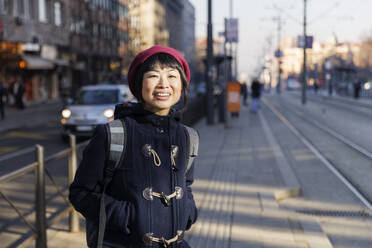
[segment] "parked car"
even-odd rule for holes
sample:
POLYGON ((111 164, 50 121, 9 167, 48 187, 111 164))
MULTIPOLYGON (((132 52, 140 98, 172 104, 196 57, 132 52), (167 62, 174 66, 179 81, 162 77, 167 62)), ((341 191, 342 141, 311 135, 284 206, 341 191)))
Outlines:
POLYGON ((300 83, 297 79, 293 78, 288 78, 286 82, 286 89, 289 90, 297 90, 301 88, 301 84, 300 83))
POLYGON ((99 124, 103 124, 113 120, 115 105, 121 103, 129 101, 134 101, 134 98, 127 85, 91 85, 82 87, 74 99, 69 99, 69 104, 65 106, 61 113, 62 135, 63 140, 67 141, 70 133, 79 137, 91 137, 93 133, 95 126, 99 124))

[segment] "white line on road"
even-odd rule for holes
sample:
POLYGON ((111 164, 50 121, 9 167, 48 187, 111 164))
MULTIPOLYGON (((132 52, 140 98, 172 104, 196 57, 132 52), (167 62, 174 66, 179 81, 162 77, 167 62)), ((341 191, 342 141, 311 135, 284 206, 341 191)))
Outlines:
POLYGON ((35 147, 31 146, 33 147, 30 147, 20 150, 14 152, 1 156, 0 157, 0 162, 11 159, 18 156, 31 152, 35 150, 35 147))

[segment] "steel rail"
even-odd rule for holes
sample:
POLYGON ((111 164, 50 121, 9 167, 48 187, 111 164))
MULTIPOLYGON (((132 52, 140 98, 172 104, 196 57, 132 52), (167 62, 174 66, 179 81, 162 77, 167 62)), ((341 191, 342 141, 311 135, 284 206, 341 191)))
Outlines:
POLYGON ((347 145, 356 151, 367 157, 367 158, 372 160, 372 152, 369 151, 363 147, 352 141, 341 134, 335 131, 334 131, 323 124, 323 125, 318 122, 305 117, 305 116, 293 109, 298 108, 296 107, 291 107, 285 106, 288 108, 293 110, 292 112, 294 113, 302 119, 307 122, 310 123, 320 129, 347 145))
POLYGON ((337 176, 357 198, 372 212, 372 205, 370 201, 364 196, 362 192, 355 187, 352 182, 345 177, 319 150, 296 128, 292 125, 288 119, 282 114, 269 102, 265 99, 263 99, 263 103, 286 125, 312 152, 322 161, 331 172, 337 176))

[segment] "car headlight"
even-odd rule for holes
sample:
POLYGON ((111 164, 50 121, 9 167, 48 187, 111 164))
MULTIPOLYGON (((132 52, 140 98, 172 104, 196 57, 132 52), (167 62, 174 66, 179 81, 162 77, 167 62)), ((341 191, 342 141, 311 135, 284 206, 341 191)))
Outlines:
POLYGON ((371 84, 372 83, 368 82, 364 84, 364 89, 366 90, 370 90, 371 88, 371 84))
POLYGON ((62 109, 62 114, 63 118, 70 118, 71 114, 71 111, 68 109, 64 109, 63 111, 62 109))
POLYGON ((104 116, 108 118, 112 118, 114 114, 114 110, 110 109, 106 109, 103 114, 104 116))

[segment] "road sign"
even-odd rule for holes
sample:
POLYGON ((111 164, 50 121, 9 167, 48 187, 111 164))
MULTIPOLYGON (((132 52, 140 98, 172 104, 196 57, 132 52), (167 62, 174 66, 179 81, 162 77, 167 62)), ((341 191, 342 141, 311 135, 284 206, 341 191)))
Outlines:
POLYGON ((230 19, 225 18, 225 34, 226 42, 237 43, 238 43, 238 19, 236 18, 228 18, 230 19))
POLYGON ((278 48, 275 52, 275 57, 279 58, 283 56, 283 52, 279 49, 278 48))
MULTIPOLYGON (((303 48, 304 46, 304 37, 303 35, 299 35, 297 39, 297 47, 299 48, 303 48)), ((312 48, 313 40, 313 36, 306 36, 306 48, 310 48, 310 49, 312 48)))

